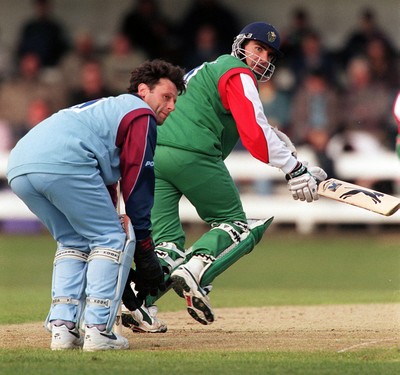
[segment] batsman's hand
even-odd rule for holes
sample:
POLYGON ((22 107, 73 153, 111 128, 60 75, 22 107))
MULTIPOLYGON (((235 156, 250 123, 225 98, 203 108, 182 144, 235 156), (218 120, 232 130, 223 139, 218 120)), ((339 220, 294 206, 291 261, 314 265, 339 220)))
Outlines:
POLYGON ((155 246, 151 236, 150 236, 142 240, 137 241, 135 250, 134 259, 136 267, 133 277, 133 281, 135 282, 135 288, 137 291, 137 298, 142 301, 144 301, 147 295, 156 296, 159 290, 164 292, 166 288, 164 280, 164 273, 158 258, 154 251, 155 246))
POLYGON ((304 163, 299 162, 295 169, 291 172, 286 175, 286 179, 288 182, 288 187, 290 192, 292 193, 293 199, 298 200, 310 202, 314 201, 319 199, 317 188, 318 188, 318 183, 326 179, 327 175, 323 169, 319 167, 309 167, 304 163))

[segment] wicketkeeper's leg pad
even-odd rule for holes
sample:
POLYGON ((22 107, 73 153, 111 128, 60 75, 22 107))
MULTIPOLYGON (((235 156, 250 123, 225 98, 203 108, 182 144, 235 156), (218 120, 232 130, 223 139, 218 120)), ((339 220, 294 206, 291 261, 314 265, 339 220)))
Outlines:
POLYGON ((132 264, 136 242, 133 228, 130 222, 124 224, 129 226, 126 228, 127 238, 124 249, 120 251, 112 249, 100 248, 93 249, 88 260, 87 288, 88 294, 86 301, 85 322, 92 324, 106 324, 106 331, 111 332, 120 305, 122 296, 132 264), (109 285, 104 289, 104 282, 109 279, 109 285))
POLYGON ((87 268, 88 254, 82 251, 76 249, 63 247, 59 246, 55 255, 53 264, 52 287, 52 302, 49 313, 44 324, 45 328, 51 331, 51 321, 59 319, 73 322, 79 325, 83 314, 85 303, 86 272, 87 268))
MULTIPOLYGON (((243 256, 251 252, 255 246, 261 239, 264 233, 274 219, 272 217, 268 219, 254 220, 248 220, 248 229, 244 231, 240 234, 240 238, 235 240, 232 244, 218 255, 213 262, 204 269, 200 279, 200 287, 206 287, 219 275, 236 262, 243 256)), ((228 226, 226 230, 230 230, 228 226)))

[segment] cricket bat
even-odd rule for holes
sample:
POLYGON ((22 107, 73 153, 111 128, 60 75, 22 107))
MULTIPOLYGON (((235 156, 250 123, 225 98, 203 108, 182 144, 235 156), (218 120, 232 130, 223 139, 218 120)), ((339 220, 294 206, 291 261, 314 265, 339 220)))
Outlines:
POLYGON ((400 209, 400 198, 360 186, 336 179, 331 178, 320 183, 318 187, 318 194, 325 197, 345 203, 371 211, 386 216, 390 216, 400 209))

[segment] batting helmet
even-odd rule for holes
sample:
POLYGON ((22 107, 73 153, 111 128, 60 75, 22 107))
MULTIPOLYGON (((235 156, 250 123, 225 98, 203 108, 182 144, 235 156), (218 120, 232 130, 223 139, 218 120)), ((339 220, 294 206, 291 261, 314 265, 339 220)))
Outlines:
POLYGON ((284 54, 279 50, 280 46, 280 37, 278 31, 270 24, 262 22, 255 22, 245 26, 235 38, 232 47, 232 55, 242 60, 243 60, 251 56, 245 55, 244 42, 251 40, 259 41, 272 49, 276 56, 270 60, 268 65, 263 67, 266 69, 262 75, 255 72, 260 81, 266 81, 270 79, 275 69, 275 65, 273 63, 277 57, 280 57, 284 54))

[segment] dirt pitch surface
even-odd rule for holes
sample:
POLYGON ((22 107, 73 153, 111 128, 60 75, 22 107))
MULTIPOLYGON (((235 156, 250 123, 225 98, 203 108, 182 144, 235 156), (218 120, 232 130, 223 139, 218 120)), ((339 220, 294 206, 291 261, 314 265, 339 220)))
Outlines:
MULTIPOLYGON (((129 339, 131 349, 159 351, 177 350, 188 351, 305 351, 309 352, 316 351, 348 352, 369 348, 396 348, 400 350, 400 304, 371 304, 367 305, 290 306, 252 308, 225 308, 215 309, 216 321, 211 325, 203 326, 192 319, 185 311, 177 312, 159 313, 159 318, 168 323, 168 332, 163 334, 153 334, 133 333, 124 327, 123 334, 129 339)), ((40 348, 49 348, 50 336, 39 323, 0 326, 0 348, 15 349, 40 348)))

